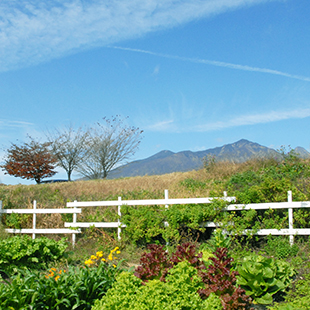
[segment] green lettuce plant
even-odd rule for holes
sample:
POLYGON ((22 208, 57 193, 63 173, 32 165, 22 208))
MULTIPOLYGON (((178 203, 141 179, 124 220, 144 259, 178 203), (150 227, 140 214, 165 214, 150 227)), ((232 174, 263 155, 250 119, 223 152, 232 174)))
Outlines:
POLYGON ((215 294, 211 294, 207 299, 202 300, 197 292, 200 288, 205 287, 200 278, 197 274, 197 270, 187 261, 182 261, 170 269, 166 277, 166 283, 156 279, 150 280, 142 286, 142 280, 136 277, 131 272, 124 272, 120 274, 113 286, 101 300, 98 300, 92 308, 92 310, 109 310, 124 309, 147 310, 151 309, 156 310, 198 310, 202 309, 217 310, 223 309, 221 301, 215 294))
POLYGON ((252 254, 243 258, 237 265, 236 270, 240 273, 237 277, 237 282, 246 292, 246 294, 253 298, 256 303, 267 305, 273 303, 273 295, 280 291, 284 292, 289 285, 292 277, 294 275, 294 271, 286 261, 276 260, 273 258, 268 258, 252 253, 252 254))
POLYGON ((65 256, 65 251, 68 245, 64 238, 58 241, 44 237, 32 239, 28 236, 15 236, 6 239, 0 240, 0 269, 9 275, 17 271, 15 270, 22 267, 37 269, 46 268, 47 263, 58 260, 65 256))

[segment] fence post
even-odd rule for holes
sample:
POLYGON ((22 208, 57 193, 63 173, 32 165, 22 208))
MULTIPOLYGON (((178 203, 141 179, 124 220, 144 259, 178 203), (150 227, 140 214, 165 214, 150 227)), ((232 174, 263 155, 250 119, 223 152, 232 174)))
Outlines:
MULTIPOLYGON (((72 245, 74 248, 76 240, 76 235, 74 232, 72 235, 72 245)), ((76 223, 77 221, 77 213, 73 213, 73 223, 76 223)), ((73 210, 76 211, 76 206, 74 206, 73 210)), ((77 202, 76 200, 73 202, 77 202)), ((76 227, 75 228, 76 230, 76 227)))
MULTIPOLYGON (((165 200, 168 200, 169 198, 168 189, 165 189, 165 200)), ((164 223, 165 227, 169 226, 169 224, 170 223, 166 222, 164 223)), ((169 207, 169 206, 167 203, 165 206, 165 209, 168 209, 169 207)))
POLYGON ((2 200, 0 200, 0 225, 2 221, 2 200))
MULTIPOLYGON (((293 210, 294 209, 290 208, 288 210, 289 227, 290 234, 289 237, 290 244, 293 245, 294 241, 294 236, 291 231, 293 228, 293 210)), ((288 191, 288 202, 291 203, 292 201, 292 191, 288 191)))
MULTIPOLYGON (((118 206, 118 240, 121 240, 121 220, 120 222, 121 214, 121 202, 118 206)), ((121 197, 118 197, 118 201, 120 202, 121 201, 121 197)))
MULTIPOLYGON (((36 213, 33 213, 33 229, 36 229, 36 213)), ((33 202, 33 209, 35 210, 37 206, 36 201, 35 199, 33 202)), ((33 239, 35 239, 35 234, 33 231, 32 238, 33 239)))

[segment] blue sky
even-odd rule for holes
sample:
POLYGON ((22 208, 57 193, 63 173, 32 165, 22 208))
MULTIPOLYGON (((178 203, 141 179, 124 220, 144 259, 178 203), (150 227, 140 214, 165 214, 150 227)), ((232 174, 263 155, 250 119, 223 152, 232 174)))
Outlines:
MULTIPOLYGON (((27 134, 43 139, 44 131, 72 124, 76 127, 93 124, 105 116, 110 117, 117 114, 129 116, 128 124, 144 129, 143 139, 139 149, 131 160, 144 159, 164 149, 175 152, 187 150, 196 151, 215 147, 245 139, 277 149, 282 145, 294 147, 301 146, 309 150, 310 112, 310 0, 126 0, 63 0, 59 1, 19 0, 1 0, 0 8, 0 161, 11 142, 25 142, 27 134)), ((34 184, 34 182, 7 176, 0 172, 0 181, 7 184, 34 184)), ((66 175, 61 171, 54 178, 62 178, 66 175)))

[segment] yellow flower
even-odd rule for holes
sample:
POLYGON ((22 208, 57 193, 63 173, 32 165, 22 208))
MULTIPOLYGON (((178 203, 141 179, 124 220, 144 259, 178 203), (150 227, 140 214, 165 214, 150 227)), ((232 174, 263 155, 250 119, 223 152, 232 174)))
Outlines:
POLYGON ((56 281, 61 277, 59 275, 55 277, 55 281, 56 281))
POLYGON ((118 249, 118 251, 116 251, 116 254, 120 254, 121 253, 118 249))
POLYGON ((113 259, 112 253, 111 252, 108 256, 108 259, 112 261, 113 259))
POLYGON ((96 254, 96 255, 98 258, 103 257, 103 251, 98 251, 96 254))
POLYGON ((89 266, 95 263, 90 259, 85 261, 85 265, 87 265, 89 266))
POLYGON ((113 267, 116 268, 116 266, 117 265, 113 264, 113 267))
POLYGON ((56 271, 56 268, 52 268, 49 270, 53 271, 56 271))
POLYGON ((102 258, 101 261, 105 262, 107 260, 104 258, 102 258))
POLYGON ((96 260, 98 258, 94 255, 91 255, 91 259, 96 260))

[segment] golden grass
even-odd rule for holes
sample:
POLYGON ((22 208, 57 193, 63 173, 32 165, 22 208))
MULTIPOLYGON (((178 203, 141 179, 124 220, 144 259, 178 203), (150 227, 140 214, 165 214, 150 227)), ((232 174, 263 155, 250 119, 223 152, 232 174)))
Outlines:
MULTIPOLYGON (((250 169, 256 171, 261 168, 271 164, 272 159, 266 160, 255 159, 242 163, 220 162, 213 165, 207 169, 195 170, 187 172, 178 172, 162 175, 142 176, 127 178, 108 180, 104 179, 96 180, 57 183, 34 185, 22 185, 0 186, 0 200, 3 200, 3 208, 32 208, 33 204, 33 200, 37 200, 37 208, 65 208, 66 202, 75 200, 80 201, 116 200, 119 195, 123 200, 132 199, 143 199, 164 198, 164 190, 168 189, 170 198, 208 197, 215 192, 219 195, 226 190, 224 181, 233 175, 250 169), (194 180, 205 184, 205 186, 199 187, 193 189, 180 185, 183 180, 194 180)), ((64 215, 55 214, 53 215, 37 215, 37 228, 62 227, 65 219, 64 215)), ((83 214, 78 216, 78 220, 90 221, 89 219, 98 217, 98 208, 90 208, 83 210, 83 214)), ((111 214, 102 214, 99 216, 108 221, 111 220, 111 214)), ((28 227, 32 225, 32 216, 29 216, 26 222, 28 227)), ((116 208, 112 212, 116 213, 116 208)))

